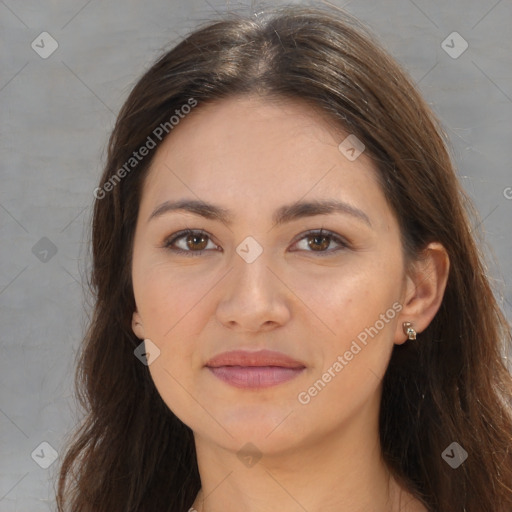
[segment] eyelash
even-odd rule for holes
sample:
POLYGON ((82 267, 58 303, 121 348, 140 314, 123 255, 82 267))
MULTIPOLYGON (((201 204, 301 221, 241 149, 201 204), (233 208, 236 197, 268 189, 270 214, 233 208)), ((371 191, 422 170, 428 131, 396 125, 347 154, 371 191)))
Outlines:
MULTIPOLYGON (((188 257, 193 257, 201 255, 202 253, 212 249, 203 249, 198 251, 184 250, 179 248, 171 247, 174 243, 180 239, 190 235, 203 236, 211 242, 211 237, 205 232, 201 230, 196 230, 188 229, 173 234, 164 241, 163 247, 175 253, 184 255, 188 257)), ((333 253, 350 247, 348 241, 332 232, 321 229, 319 230, 311 230, 303 234, 294 244, 295 244, 306 238, 316 236, 323 236, 339 244, 341 248, 328 251, 305 251, 308 252, 315 253, 321 257, 330 255, 333 253)))

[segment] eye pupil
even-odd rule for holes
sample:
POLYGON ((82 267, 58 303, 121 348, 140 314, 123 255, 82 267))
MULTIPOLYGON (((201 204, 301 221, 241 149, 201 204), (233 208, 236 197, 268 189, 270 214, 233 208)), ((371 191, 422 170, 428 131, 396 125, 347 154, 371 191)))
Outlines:
POLYGON ((317 235, 310 238, 313 240, 313 243, 309 242, 308 244, 310 248, 314 249, 313 245, 321 245, 320 250, 322 249, 326 249, 329 245, 329 237, 327 236, 323 236, 317 235), (324 242, 325 243, 319 242, 317 241, 320 240, 324 242))
POLYGON ((187 237, 187 245, 189 249, 197 249, 202 250, 206 247, 207 243, 207 239, 204 235, 200 235, 192 234, 187 237), (198 239, 203 241, 200 248, 199 248, 193 244, 200 243, 201 242, 196 242, 194 241, 198 239), (191 241, 189 240, 195 240, 191 242, 193 243, 188 243, 191 241))

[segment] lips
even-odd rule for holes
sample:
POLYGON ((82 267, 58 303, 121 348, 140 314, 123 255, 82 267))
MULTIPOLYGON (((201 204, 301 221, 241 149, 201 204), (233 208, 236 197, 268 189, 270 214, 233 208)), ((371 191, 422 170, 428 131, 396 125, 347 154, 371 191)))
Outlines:
POLYGON ((285 382, 294 378, 304 371, 306 365, 279 352, 264 350, 253 352, 238 350, 219 354, 208 361, 205 366, 215 376, 229 385, 240 388, 249 388, 258 389, 273 386, 285 382))
POLYGON ((208 361, 205 366, 212 368, 224 366, 260 367, 266 367, 270 366, 274 367, 291 368, 305 368, 304 364, 289 357, 282 353, 268 350, 263 350, 256 352, 238 350, 219 354, 208 361))

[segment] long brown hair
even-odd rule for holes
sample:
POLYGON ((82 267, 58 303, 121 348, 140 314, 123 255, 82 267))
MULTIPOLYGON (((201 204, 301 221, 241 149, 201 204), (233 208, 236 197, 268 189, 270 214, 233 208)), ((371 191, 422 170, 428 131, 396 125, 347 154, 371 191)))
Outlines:
POLYGON ((154 129, 164 123, 172 138, 169 117, 193 98, 198 106, 237 94, 257 93, 269 98, 301 100, 326 115, 334 124, 362 140, 378 168, 382 188, 399 221, 405 253, 413 260, 429 242, 438 241, 447 249, 451 264, 447 286, 440 310, 416 343, 395 346, 384 381, 380 421, 380 433, 384 459, 395 476, 432 512, 510 512, 512 508, 512 420, 510 407, 512 380, 500 352, 511 343, 510 329, 498 306, 486 276, 483 258, 473 237, 471 223, 477 216, 456 178, 443 129, 405 72, 386 54, 365 27, 346 13, 332 8, 288 6, 247 17, 231 15, 203 25, 160 58, 136 84, 120 112, 109 142, 108 160, 96 194, 92 230, 94 313, 83 344, 76 380, 77 393, 86 415, 67 450, 61 468, 57 500, 59 511, 86 512, 184 512, 192 505, 200 486, 192 431, 163 403, 146 367, 133 356, 139 341, 132 331, 131 320, 135 305, 131 279, 131 250, 143 183, 156 149, 131 168, 125 167, 134 152, 151 138, 159 145, 154 129), (455 470, 440 455, 454 441, 467 451, 469 457, 455 470))

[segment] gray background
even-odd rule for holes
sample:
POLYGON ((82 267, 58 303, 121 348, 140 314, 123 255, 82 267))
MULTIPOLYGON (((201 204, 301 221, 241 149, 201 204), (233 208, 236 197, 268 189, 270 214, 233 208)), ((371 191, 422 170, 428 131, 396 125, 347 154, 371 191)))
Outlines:
MULTIPOLYGON (((0 304, 1 334, 0 381, 0 512, 54 510, 53 489, 60 457, 46 470, 38 465, 52 460, 46 442, 61 454, 65 437, 79 418, 73 396, 74 359, 90 313, 82 283, 90 261, 88 255, 89 226, 94 194, 105 158, 106 142, 117 112, 138 77, 166 47, 170 47, 197 24, 226 9, 257 13, 264 4, 197 0, 162 1, 78 0, 68 1, 0 0, 0 167, 1 171, 0 202, 0 304), (56 51, 44 60, 30 45, 45 30, 59 43, 56 51)), ((384 47, 406 68, 438 115, 451 140, 452 153, 464 186, 474 200, 480 215, 479 229, 483 230, 489 246, 485 251, 495 255, 489 266, 489 276, 508 318, 512 318, 511 253, 512 174, 510 169, 512 141, 512 53, 511 38, 512 4, 511 0, 431 1, 416 0, 356 1, 333 1, 357 16, 374 30, 384 47), (457 58, 451 57, 440 44, 456 30, 470 46, 457 58)), ((448 42, 457 51, 461 41, 448 42)))

